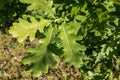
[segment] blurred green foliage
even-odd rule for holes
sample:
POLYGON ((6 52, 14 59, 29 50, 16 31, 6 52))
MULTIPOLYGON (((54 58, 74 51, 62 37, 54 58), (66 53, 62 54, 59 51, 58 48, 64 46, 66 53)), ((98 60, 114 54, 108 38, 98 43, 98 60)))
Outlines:
POLYGON ((15 20, 19 18, 17 17, 20 17, 24 12, 25 14, 26 5, 19 2, 19 0, 0 0, 0 28, 8 27, 15 21, 17 21, 15 20))

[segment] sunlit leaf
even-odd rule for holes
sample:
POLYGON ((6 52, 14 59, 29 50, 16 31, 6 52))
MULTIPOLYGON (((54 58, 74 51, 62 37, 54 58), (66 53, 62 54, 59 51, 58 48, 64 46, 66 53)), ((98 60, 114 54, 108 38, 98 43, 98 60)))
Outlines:
POLYGON ((44 27, 49 25, 50 23, 50 21, 46 19, 43 19, 41 16, 40 21, 37 21, 34 17, 30 16, 29 15, 30 21, 20 18, 17 20, 20 22, 15 22, 14 21, 13 26, 12 25, 9 31, 11 35, 12 33, 13 37, 18 38, 18 41, 20 42, 24 41, 29 35, 30 42, 31 41, 35 39, 35 34, 37 30, 41 30, 39 31, 42 32, 44 31, 44 27))
POLYGON ((63 53, 64 57, 64 61, 67 62, 69 62, 71 65, 80 66, 80 65, 82 62, 82 57, 85 55, 81 52, 79 51, 85 51, 86 49, 87 48, 83 45, 81 45, 76 42, 77 40, 81 40, 82 38, 82 36, 79 36, 75 35, 75 34, 80 27, 80 25, 76 23, 72 22, 74 23, 64 24, 60 27, 60 31, 61 30, 59 37, 61 38, 63 44, 63 48, 64 54, 63 53), (73 26, 71 24, 77 25, 76 26, 75 25, 73 29, 73 26))

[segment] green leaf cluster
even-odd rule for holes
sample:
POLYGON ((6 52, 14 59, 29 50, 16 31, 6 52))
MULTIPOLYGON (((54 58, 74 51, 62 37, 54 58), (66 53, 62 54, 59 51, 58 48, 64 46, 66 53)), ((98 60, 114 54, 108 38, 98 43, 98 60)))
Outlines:
POLYGON ((112 65, 116 64, 119 65, 119 64, 114 62, 115 60, 119 61, 118 59, 120 50, 119 49, 120 45, 119 40, 120 42, 120 20, 119 11, 120 13, 119 7, 120 9, 119 1, 111 0, 71 0, 69 1, 65 0, 61 1, 55 0, 20 0, 21 3, 28 4, 25 15, 23 15, 21 19, 21 17, 15 22, 13 24, 10 28, 9 32, 14 36, 12 37, 18 38, 18 42, 22 42, 26 40, 26 38, 32 41, 36 38, 38 38, 40 42, 40 44, 41 45, 28 48, 27 47, 27 51, 31 53, 31 55, 24 58, 23 61, 24 64, 29 64, 30 66, 29 65, 30 70, 32 70, 34 76, 38 76, 43 72, 47 72, 48 67, 51 66, 55 66, 57 61, 56 57, 60 56, 61 58, 62 56, 62 61, 71 65, 73 65, 80 68, 80 72, 85 74, 84 75, 84 79, 86 80, 90 79, 91 80, 96 80, 98 76, 101 79, 109 79, 111 78, 111 80, 115 77, 119 77, 120 76, 111 75, 111 73, 113 74, 114 73, 112 69, 115 68, 117 72, 118 71, 117 67, 112 65), (112 76, 112 79, 111 77, 108 76, 112 76), (110 65, 112 66, 107 66, 110 65))

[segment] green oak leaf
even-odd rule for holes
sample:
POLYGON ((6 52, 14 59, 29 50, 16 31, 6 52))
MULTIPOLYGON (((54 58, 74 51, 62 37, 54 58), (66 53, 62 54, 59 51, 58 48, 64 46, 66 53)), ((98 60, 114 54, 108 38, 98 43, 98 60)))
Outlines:
POLYGON ((43 72, 45 72, 46 73, 48 69, 49 66, 54 67, 56 64, 57 63, 55 59, 53 54, 49 51, 47 47, 50 43, 52 34, 53 32, 53 28, 49 29, 49 30, 46 34, 46 38, 45 38, 41 41, 44 42, 40 45, 35 47, 28 48, 27 51, 27 52, 31 52, 32 53, 31 56, 28 56, 23 59, 23 63, 26 64, 31 64, 29 67, 30 70, 32 70, 33 75, 37 77, 43 72))
POLYGON ((35 39, 35 34, 37 30, 40 30, 40 32, 43 32, 45 26, 48 26, 50 23, 50 21, 46 19, 43 19, 41 16, 40 21, 37 21, 34 17, 30 16, 29 15, 30 21, 24 20, 26 19, 19 18, 18 21, 20 22, 15 22, 14 21, 13 26, 11 26, 9 31, 11 35, 12 33, 13 37, 18 38, 18 41, 20 42, 24 41, 29 35, 30 42, 31 41, 35 39))
POLYGON ((20 2, 28 4, 30 4, 27 8, 28 11, 36 10, 37 9, 41 9, 39 10, 45 12, 45 13, 53 18, 55 18, 54 13, 55 15, 55 8, 52 7, 53 3, 54 2, 50 0, 46 1, 48 0, 20 0, 20 2))
POLYGON ((82 40, 82 36, 77 36, 76 34, 78 31, 80 27, 79 23, 75 22, 69 22, 71 23, 62 24, 62 26, 60 26, 60 31, 61 29, 59 36, 60 37, 63 44, 63 48, 64 54, 63 53, 64 59, 63 61, 65 62, 69 62, 70 64, 71 65, 80 66, 81 63, 82 65, 82 58, 84 58, 84 55, 82 51, 85 51, 86 49, 87 48, 83 45, 78 44, 76 41, 78 40, 82 40), (73 25, 75 26, 72 26, 73 25))

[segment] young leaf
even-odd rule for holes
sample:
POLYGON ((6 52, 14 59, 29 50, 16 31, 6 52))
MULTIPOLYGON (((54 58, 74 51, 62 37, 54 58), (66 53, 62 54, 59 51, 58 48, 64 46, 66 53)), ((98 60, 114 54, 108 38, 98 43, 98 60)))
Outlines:
POLYGON ((13 26, 11 26, 9 31, 11 35, 12 33, 13 37, 18 38, 19 43, 20 42, 24 41, 27 37, 28 35, 30 40, 30 41, 34 40, 36 31, 39 30, 41 31, 39 32, 43 32, 44 27, 49 25, 50 23, 50 21, 42 18, 42 16, 40 20, 41 21, 37 21, 34 17, 30 16, 29 15, 30 21, 30 22, 21 18, 18 19, 19 22, 15 22, 14 21, 13 26))
POLYGON ((32 55, 27 57, 26 56, 23 60, 23 63, 26 64, 30 64, 31 63, 30 67, 28 68, 31 70, 32 70, 33 75, 37 77, 42 73, 40 72, 45 72, 46 73, 48 69, 49 66, 53 66, 52 67, 56 65, 56 60, 55 60, 53 55, 47 48, 47 47, 50 43, 51 38, 53 30, 52 28, 50 29, 49 30, 46 34, 46 38, 44 40, 43 38, 43 43, 39 46, 32 48, 28 48, 27 51, 35 54, 32 55))

